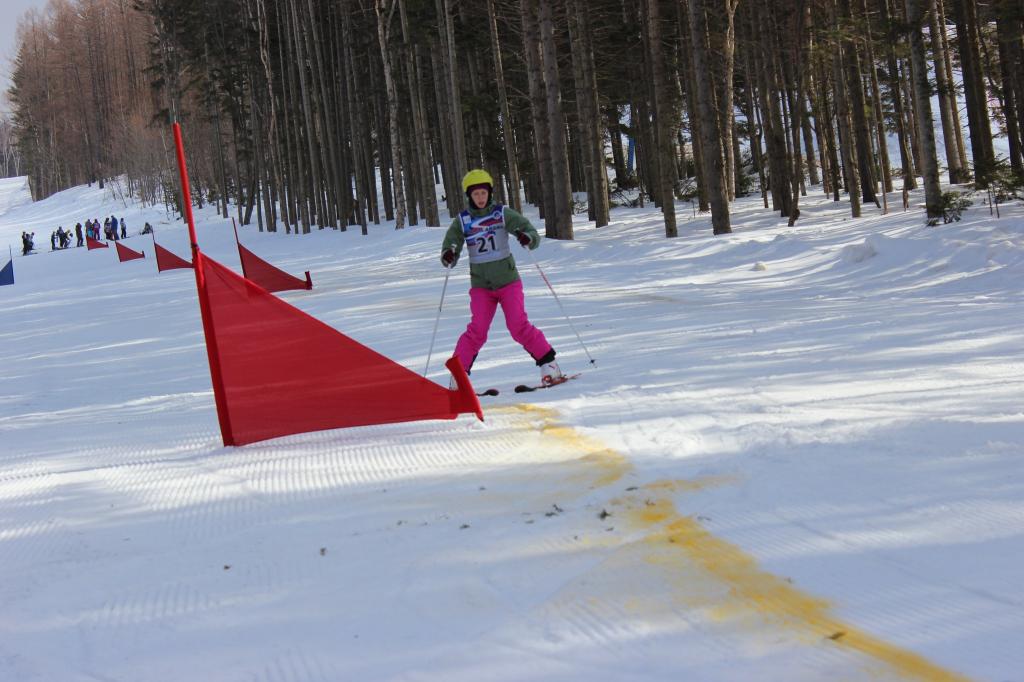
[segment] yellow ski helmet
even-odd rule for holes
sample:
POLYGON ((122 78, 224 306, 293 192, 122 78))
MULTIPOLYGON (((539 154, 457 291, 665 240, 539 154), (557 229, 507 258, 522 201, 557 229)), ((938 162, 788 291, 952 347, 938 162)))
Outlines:
POLYGON ((462 186, 464 193, 468 193, 471 187, 479 185, 488 185, 493 190, 494 183, 490 174, 486 171, 482 169, 472 169, 462 178, 462 186))

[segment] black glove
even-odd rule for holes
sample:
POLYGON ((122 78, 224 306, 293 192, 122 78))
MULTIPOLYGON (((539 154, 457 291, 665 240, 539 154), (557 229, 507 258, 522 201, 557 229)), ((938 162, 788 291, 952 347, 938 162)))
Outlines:
POLYGON ((456 255, 454 251, 450 249, 446 249, 443 253, 441 257, 441 261, 443 265, 447 268, 453 267, 456 260, 456 255))
POLYGON ((521 245, 526 248, 529 248, 532 242, 531 237, 527 233, 523 232, 518 232, 516 235, 517 239, 521 245))

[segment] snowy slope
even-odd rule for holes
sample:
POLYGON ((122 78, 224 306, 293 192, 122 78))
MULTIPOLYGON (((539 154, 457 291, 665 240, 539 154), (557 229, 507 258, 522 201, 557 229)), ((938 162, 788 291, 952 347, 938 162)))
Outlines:
MULTIPOLYGON (((16 177, 14 178, 0 178, 0 216, 3 216, 13 209, 22 206, 31 202, 31 196, 26 177, 16 177)), ((7 235, 0 235, 1 239, 7 235)))
MULTIPOLYGON (((503 394, 484 403, 486 421, 426 422, 304 434, 233 449, 221 447, 191 272, 156 273, 148 236, 128 239, 148 259, 119 264, 113 252, 80 249, 15 257, 16 284, 0 294, 0 680, 823 680, 1024 680, 1024 612, 1019 573, 1024 553, 1023 411, 1024 207, 1004 206, 1000 220, 976 205, 959 224, 926 229, 920 211, 848 220, 846 207, 816 195, 805 199, 799 226, 789 229, 750 199, 737 204, 732 236, 711 237, 708 216, 681 216, 680 239, 666 240, 654 209, 617 209, 606 229, 578 222, 576 242, 545 241, 535 253, 598 364, 592 368, 528 256, 517 251, 532 319, 556 345, 564 370, 586 372, 574 383, 523 397, 510 390, 537 370, 497 320, 472 375, 478 388, 498 386, 503 394)), ((296 236, 241 229, 245 245, 290 273, 311 270, 315 289, 280 296, 415 371, 423 369, 442 284, 438 228, 391 229, 385 225, 362 237, 357 230, 296 236)), ((76 188, 36 204, 0 207, 0 238, 34 226, 39 233, 115 212, 134 233, 145 219, 156 225, 161 244, 187 257, 185 229, 157 210, 128 205, 97 188, 76 188)), ((468 271, 461 263, 449 286, 430 376, 447 384, 441 364, 468 319, 468 271)), ((199 241, 205 253, 238 270, 230 224, 207 210, 199 218, 199 241)))

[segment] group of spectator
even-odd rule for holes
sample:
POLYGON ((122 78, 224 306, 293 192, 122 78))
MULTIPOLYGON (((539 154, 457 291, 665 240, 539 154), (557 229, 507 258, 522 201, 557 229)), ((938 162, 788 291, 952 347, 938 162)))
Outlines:
MULTIPOLYGON (((57 230, 51 234, 51 250, 67 249, 70 245, 72 230, 65 231, 60 225, 57 230)), ((80 224, 76 231, 77 237, 77 246, 83 246, 83 240, 80 224)))
MULTIPOLYGON (((124 218, 119 219, 113 215, 104 219, 102 226, 103 239, 114 240, 122 239, 127 237, 127 230, 124 218)), ((87 236, 94 239, 100 239, 100 224, 98 218, 91 221, 87 220, 85 226, 87 236)))
MULTIPOLYGON (((113 215, 106 218, 101 225, 99 219, 86 220, 83 231, 83 223, 77 223, 73 232, 76 239, 76 246, 81 247, 85 245, 85 237, 98 240, 102 239, 115 240, 127 238, 127 227, 123 217, 119 219, 113 215)), ((51 235, 51 250, 65 249, 69 247, 71 243, 72 229, 64 230, 61 225, 51 235)), ((25 247, 27 233, 23 233, 23 250, 25 247)))
MULTIPOLYGON (((112 215, 104 219, 102 225, 98 219, 86 220, 83 228, 83 223, 77 223, 73 231, 71 229, 65 230, 61 225, 50 235, 51 250, 67 249, 71 244, 72 234, 77 240, 76 246, 81 247, 85 245, 85 238, 115 240, 127 238, 127 228, 125 220, 112 215)), ((34 250, 34 241, 35 233, 22 231, 22 255, 27 255, 34 250)), ((148 234, 152 232, 152 226, 147 222, 141 234, 148 234)))

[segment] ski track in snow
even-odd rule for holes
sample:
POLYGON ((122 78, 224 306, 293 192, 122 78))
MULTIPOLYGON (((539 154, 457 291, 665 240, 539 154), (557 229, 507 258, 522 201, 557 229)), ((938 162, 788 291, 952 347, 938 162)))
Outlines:
MULTIPOLYGON (((538 526, 572 517, 572 537, 544 535, 526 551, 541 556, 578 555, 534 604, 516 603, 514 584, 462 575, 457 592, 467 608, 512 609, 488 630, 464 633, 463 637, 497 656, 525 655, 540 661, 537 673, 547 680, 587 673, 563 662, 565 651, 601 652, 590 673, 614 673, 614 679, 643 679, 630 672, 636 661, 660 662, 667 670, 691 658, 668 656, 656 643, 692 627, 708 628, 699 614, 716 610, 727 587, 717 586, 718 579, 666 553, 644 537, 646 523, 624 536, 614 528, 622 501, 608 497, 608 486, 621 485, 632 469, 621 456, 555 422, 553 413, 529 407, 491 411, 492 428, 484 429, 447 425, 440 438, 369 428, 363 438, 314 438, 302 443, 257 446, 179 461, 150 461, 7 479, 0 494, 15 510, 54 506, 77 485, 101 489, 110 509, 85 509, 101 519, 86 536, 73 517, 44 524, 30 522, 2 539, 16 560, 8 569, 35 570, 70 583, 68 591, 79 598, 63 607, 86 642, 136 640, 144 649, 144 628, 177 630, 195 622, 216 621, 239 609, 260 610, 289 597, 309 601, 308 588, 331 581, 333 556, 355 540, 326 537, 323 556, 312 542, 303 547, 286 540, 266 556, 224 553, 223 565, 196 566, 177 555, 183 546, 208 556, 241 536, 259 545, 283 533, 273 531, 281 518, 335 518, 348 536, 392 534, 431 524, 490 527, 526 523, 538 526), (132 586, 130 575, 152 562, 167 562, 185 577, 132 586), (112 582, 130 586, 110 596, 85 590, 93 562, 113 571, 112 582), (386 505, 396 526, 382 526, 374 516, 352 510, 386 505), (125 547, 122 560, 104 561, 103 555, 120 542, 125 547), (506 489, 515 490, 521 515, 510 514, 506 489), (596 495, 614 512, 604 520, 591 498, 596 495), (443 512, 436 497, 446 493, 452 506, 443 512), (624 572, 633 572, 628 589, 620 579, 624 572)), ((254 679, 306 680, 353 674, 340 661, 290 649, 252 672, 254 679)), ((798 643, 762 625, 739 637, 731 624, 711 628, 714 652, 694 651, 688 654, 716 662, 723 653, 723 640, 733 640, 733 655, 749 647, 758 654, 746 674, 754 674, 768 649, 799 649, 798 643)), ((812 652, 807 679, 865 665, 852 654, 824 656, 812 652)), ((424 585, 412 564, 404 570, 394 607, 410 608, 424 585)), ((452 660, 446 660, 436 672, 409 671, 409 679, 445 679, 452 660)), ((659 507, 658 487, 647 486, 631 503, 659 507)), ((17 511, 5 526, 20 526, 17 511)))
MULTIPOLYGON (((438 680, 907 680, 1012 679, 1024 666, 1016 640, 1024 628, 1018 589, 1024 509, 1019 482, 1006 474, 1023 441, 1019 279, 1024 262, 1020 223, 958 225, 956 233, 920 230, 917 219, 868 217, 855 230, 829 201, 808 198, 798 228, 778 228, 751 202, 738 204, 734 224, 761 220, 760 229, 711 240, 688 221, 679 240, 660 239, 652 212, 622 211, 613 225, 569 243, 545 242, 545 267, 599 363, 577 381, 522 401, 509 390, 531 370, 497 319, 473 377, 504 392, 483 402, 487 420, 414 423, 303 434, 238 448, 221 448, 190 273, 154 273, 152 262, 115 263, 107 253, 43 253, 15 260, 18 285, 0 293, 7 362, 0 366, 0 652, 0 680, 438 680)), ((440 231, 285 237, 241 229, 242 241, 291 272, 312 271, 316 289, 280 296, 410 368, 423 366, 422 330, 432 325, 440 288, 432 268, 440 231), (339 237, 346 249, 311 247, 339 237)), ((83 201, 94 216, 126 212, 130 226, 150 218, 166 248, 187 253, 181 228, 80 187, 49 200, 52 209, 18 202, 16 190, 0 185, 0 237, 74 217, 83 201)), ((583 367, 574 334, 522 261, 531 315, 557 344, 565 369, 583 367)), ((465 270, 454 276, 437 349, 450 347, 464 324, 465 270)), ((199 227, 204 251, 234 264, 229 227, 213 217, 199 227)))

